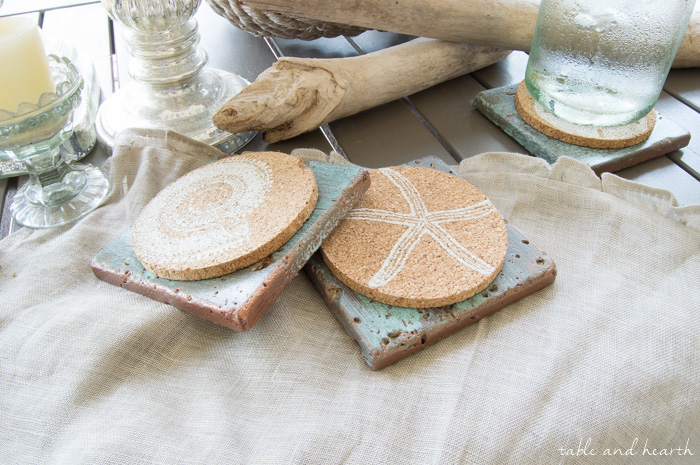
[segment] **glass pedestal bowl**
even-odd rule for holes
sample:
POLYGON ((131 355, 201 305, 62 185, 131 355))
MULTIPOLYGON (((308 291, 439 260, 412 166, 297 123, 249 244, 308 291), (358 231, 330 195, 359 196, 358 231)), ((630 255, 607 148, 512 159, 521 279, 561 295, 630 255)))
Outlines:
POLYGON ((83 80, 74 65, 66 58, 48 55, 49 66, 56 86, 56 92, 43 93, 37 104, 22 103, 13 114, 0 109, 0 155, 23 163, 30 179, 18 190, 13 199, 10 210, 15 221, 22 226, 33 228, 49 228, 64 225, 85 216, 99 206, 109 192, 109 181, 106 175, 97 167, 75 163, 75 154, 67 153, 61 146, 73 134, 73 112, 80 102, 83 80))

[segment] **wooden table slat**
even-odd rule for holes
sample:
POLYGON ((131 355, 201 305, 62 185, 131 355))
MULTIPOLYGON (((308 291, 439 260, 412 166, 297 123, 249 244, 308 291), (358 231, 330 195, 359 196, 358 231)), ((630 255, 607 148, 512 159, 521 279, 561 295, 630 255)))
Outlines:
POLYGON ((289 153, 296 148, 311 148, 323 151, 324 153, 328 153, 333 149, 319 129, 292 139, 271 144, 264 141, 261 132, 249 143, 241 150, 242 152, 251 151, 276 151, 285 153, 289 153))
POLYGON ((660 157, 619 171, 614 174, 629 180, 671 191, 681 205, 700 204, 700 182, 674 162, 668 157, 660 157))
POLYGON ((275 62, 275 57, 265 42, 263 38, 254 36, 233 26, 224 18, 214 12, 207 2, 203 2, 195 17, 198 22, 201 41, 200 45, 208 54, 208 67, 224 70, 238 75, 252 82, 261 73, 275 62))
POLYGON ((99 4, 101 0, 4 0, 2 7, 0 7, 0 16, 7 16, 29 12, 35 12, 46 11, 91 4, 99 4))
POLYGON ((524 148, 480 113, 472 104, 476 95, 485 89, 471 76, 467 75, 442 83, 410 96, 411 101, 442 138, 447 141, 460 160, 488 151, 507 151, 527 154, 524 148))
POLYGON ((330 123, 333 132, 350 160, 354 163, 373 168, 398 165, 419 157, 434 155, 451 165, 458 163, 411 112, 408 108, 399 101, 393 101, 340 120, 330 123))
POLYGON ((350 57, 358 55, 358 51, 354 49, 350 43, 344 37, 337 37, 333 38, 322 38, 311 41, 307 41, 295 39, 289 39, 271 38, 281 52, 283 56, 292 57, 315 58, 320 59, 350 57))
MULTIPOLYGON (((665 91, 661 94, 656 106, 657 111, 661 114, 671 119, 677 124, 691 133, 691 137, 688 146, 679 151, 674 152, 668 155, 671 159, 684 169, 700 180, 700 134, 696 134, 700 126, 700 113, 694 110, 665 91)), ((697 81, 700 82, 700 75, 697 81)))
POLYGON ((700 68, 685 68, 683 69, 673 69, 670 71, 664 86, 664 90, 689 106, 697 112, 700 112, 700 68))
POLYGON ((109 40, 109 24, 107 12, 99 3, 90 5, 46 11, 41 31, 49 38, 54 38, 67 42, 78 49, 83 58, 92 62, 99 80, 103 100, 112 92, 111 59, 109 40), (74 27, 73 19, 78 14, 83 21, 84 26, 79 28, 74 27))
POLYGON ((518 84, 524 79, 528 58, 528 54, 520 51, 512 51, 504 60, 477 71, 470 74, 482 85, 488 89, 518 84))
POLYGON ((363 33, 357 36, 346 38, 349 42, 360 49, 364 53, 369 53, 407 42, 415 38, 414 36, 371 30, 363 33))

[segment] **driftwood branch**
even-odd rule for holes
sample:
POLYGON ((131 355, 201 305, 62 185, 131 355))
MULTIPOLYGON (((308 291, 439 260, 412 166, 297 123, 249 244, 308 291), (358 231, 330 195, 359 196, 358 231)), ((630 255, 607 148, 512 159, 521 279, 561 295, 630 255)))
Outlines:
POLYGON ((475 71, 505 58, 511 51, 420 38, 364 56, 330 59, 283 58, 265 71, 250 85, 224 105, 213 117, 214 124, 220 129, 234 133, 256 130, 265 132, 264 139, 269 142, 283 140, 317 128, 321 125, 414 93, 455 77, 475 71))
MULTIPOLYGON (((528 51, 531 46, 540 0, 362 0, 335 2, 324 0, 244 0, 247 6, 315 21, 345 24, 371 29, 395 32, 456 42, 463 42, 506 49, 528 51)), ((673 63, 674 67, 700 67, 700 2, 695 8, 680 48, 673 63)))

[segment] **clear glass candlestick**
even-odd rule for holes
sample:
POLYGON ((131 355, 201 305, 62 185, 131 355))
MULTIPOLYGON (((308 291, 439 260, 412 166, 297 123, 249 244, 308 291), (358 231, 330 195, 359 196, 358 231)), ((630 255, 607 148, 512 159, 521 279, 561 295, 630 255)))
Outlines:
POLYGON ((63 144, 73 135, 73 114, 81 99, 83 80, 74 65, 68 59, 49 55, 49 65, 56 87, 56 91, 42 94, 37 104, 22 103, 13 114, 0 109, 0 155, 21 162, 29 174, 29 179, 15 194, 10 209, 13 217, 20 225, 33 228, 49 228, 63 225, 81 218, 99 206, 109 192, 109 180, 99 168, 74 163, 75 154, 64 149, 63 144))
POLYGON ((102 0, 103 5, 112 19, 124 27, 124 37, 130 53, 129 72, 134 80, 119 90, 104 102, 98 112, 96 126, 98 137, 108 147, 112 146, 116 133, 128 127, 146 127, 170 129, 230 153, 239 149, 255 136, 254 132, 234 134, 223 131, 213 125, 212 116, 231 98, 250 83, 244 78, 224 71, 205 67, 208 55, 199 46, 198 24, 193 18, 202 0, 102 0))

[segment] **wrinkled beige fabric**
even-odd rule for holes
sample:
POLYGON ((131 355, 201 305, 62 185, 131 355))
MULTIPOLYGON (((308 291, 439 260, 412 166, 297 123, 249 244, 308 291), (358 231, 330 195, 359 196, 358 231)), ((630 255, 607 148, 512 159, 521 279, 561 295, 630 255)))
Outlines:
MULTIPOLYGON (((468 159, 458 167, 460 173, 489 196, 503 215, 556 261, 559 276, 553 285, 380 372, 372 372, 361 359, 358 348, 335 321, 305 275, 298 275, 252 331, 237 333, 94 278, 89 265, 94 254, 132 224, 144 204, 169 182, 219 155, 212 148, 164 131, 130 131, 122 134, 107 165, 114 188, 106 204, 76 224, 49 231, 21 230, 0 242, 0 461, 13 464, 108 463, 218 464, 223 463, 381 463, 430 464, 461 463, 665 463, 692 463, 700 454, 700 205, 678 207, 671 194, 608 175, 598 178, 583 164, 564 158, 551 167, 539 158, 493 152, 468 159)), ((309 150, 296 153, 305 158, 326 156, 309 150)))

